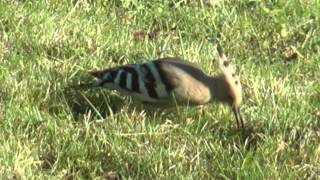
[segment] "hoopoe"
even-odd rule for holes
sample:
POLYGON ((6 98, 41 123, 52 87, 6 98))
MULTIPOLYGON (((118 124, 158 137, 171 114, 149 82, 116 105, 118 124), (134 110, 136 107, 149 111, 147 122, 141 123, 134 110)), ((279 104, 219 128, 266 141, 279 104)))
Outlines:
POLYGON ((213 102, 220 102, 229 104, 236 118, 238 129, 240 126, 244 127, 243 119, 240 112, 240 105, 242 98, 242 89, 239 77, 223 52, 220 46, 217 46, 217 52, 222 72, 216 76, 210 76, 205 73, 195 65, 177 58, 170 57, 158 59, 141 64, 132 64, 89 72, 92 75, 99 79, 99 81, 92 83, 89 87, 105 87, 109 89, 118 91, 121 95, 128 96, 132 96, 144 101, 156 103, 163 103, 171 101, 173 95, 179 104, 201 105, 213 102))

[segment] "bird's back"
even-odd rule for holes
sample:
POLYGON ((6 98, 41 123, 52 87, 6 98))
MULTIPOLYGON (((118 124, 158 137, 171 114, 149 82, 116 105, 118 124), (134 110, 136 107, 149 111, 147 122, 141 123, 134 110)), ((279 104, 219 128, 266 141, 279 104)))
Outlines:
POLYGON ((168 81, 173 87, 172 93, 179 102, 191 104, 204 104, 209 102, 211 98, 211 94, 208 85, 210 82, 211 78, 195 65, 189 62, 180 60, 175 58, 164 58, 166 59, 156 61, 156 63, 159 63, 160 68, 168 81))
POLYGON ((99 71, 94 71, 90 73, 100 79, 95 86, 103 86, 113 90, 117 90, 123 95, 133 96, 144 101, 153 102, 162 102, 170 100, 170 97, 173 95, 180 101, 198 104, 202 104, 207 102, 210 95, 209 90, 204 83, 208 80, 208 76, 195 65, 186 61, 181 60, 178 58, 164 58, 152 61, 141 64, 134 64, 116 67, 99 71))

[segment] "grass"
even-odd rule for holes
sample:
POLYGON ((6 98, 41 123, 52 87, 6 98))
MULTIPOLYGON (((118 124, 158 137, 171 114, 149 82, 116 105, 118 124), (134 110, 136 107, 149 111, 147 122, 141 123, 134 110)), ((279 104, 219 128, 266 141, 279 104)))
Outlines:
POLYGON ((320 50, 320 1, 281 0, 203 1, 167 1, 163 3, 130 1, 67 1, 63 3, 56 1, 15 1, 5 0, 0 2, 0 171, 1 179, 105 179, 119 176, 123 179, 213 179, 317 179, 320 175, 320 50), (243 113, 246 120, 247 131, 243 134, 236 130, 234 117, 228 108, 222 105, 211 105, 195 108, 178 107, 167 110, 162 110, 125 98, 107 90, 78 90, 69 87, 80 82, 89 82, 94 79, 87 74, 87 70, 122 64, 143 62, 157 57, 157 51, 164 50, 164 56, 179 56, 198 65, 211 74, 218 72, 217 62, 212 61, 215 43, 218 38, 232 62, 240 72, 244 90, 243 113))

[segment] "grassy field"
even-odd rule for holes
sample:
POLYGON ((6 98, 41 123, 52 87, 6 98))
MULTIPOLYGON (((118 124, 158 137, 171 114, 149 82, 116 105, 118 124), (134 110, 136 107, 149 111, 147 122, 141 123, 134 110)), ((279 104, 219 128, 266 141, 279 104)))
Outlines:
POLYGON ((169 0, 164 3, 132 0, 114 1, 51 1, 18 1, 1 0, 0 8, 0 179, 110 179, 120 177, 124 179, 303 179, 318 179, 320 175, 320 0, 285 0, 231 0, 187 1, 169 0), (87 70, 130 63, 137 63, 156 58, 158 51, 163 51, 163 56, 178 56, 197 64, 211 75, 219 72, 217 60, 212 62, 216 40, 219 40, 227 55, 240 72, 244 90, 242 111, 246 121, 246 133, 241 133, 236 127, 234 116, 228 107, 216 104, 190 108, 176 107, 164 110, 126 98, 105 89, 95 90, 82 90, 70 87, 81 82, 90 82, 94 79, 87 74, 87 70))

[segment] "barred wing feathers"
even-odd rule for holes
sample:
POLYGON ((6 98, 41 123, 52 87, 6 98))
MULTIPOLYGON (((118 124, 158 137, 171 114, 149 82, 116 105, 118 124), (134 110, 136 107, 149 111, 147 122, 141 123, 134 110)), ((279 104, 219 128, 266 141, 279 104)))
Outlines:
POLYGON ((90 72, 90 74, 101 80, 95 83, 94 87, 105 87, 111 90, 117 90, 121 95, 132 96, 136 97, 144 101, 152 102, 156 102, 165 100, 169 98, 170 93, 173 88, 169 82, 167 78, 163 73, 160 68, 159 63, 154 63, 152 60, 143 64, 135 64, 116 67, 113 68, 90 72))

